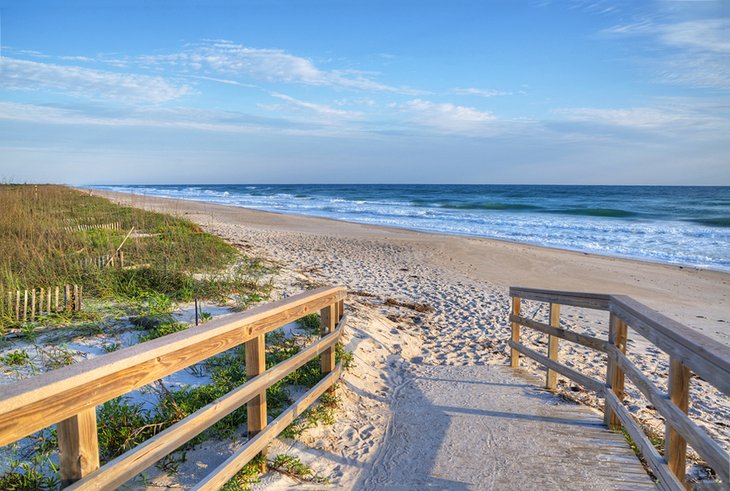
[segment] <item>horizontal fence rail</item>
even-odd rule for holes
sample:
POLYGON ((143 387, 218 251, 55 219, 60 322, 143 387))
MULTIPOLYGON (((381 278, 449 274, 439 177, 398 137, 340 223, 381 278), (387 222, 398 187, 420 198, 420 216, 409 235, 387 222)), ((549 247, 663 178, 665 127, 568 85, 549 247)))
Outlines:
POLYGON ((730 396, 730 348, 699 333, 649 308, 627 296, 555 291, 517 287, 511 287, 512 308, 510 318, 512 333, 508 344, 511 349, 511 365, 518 368, 520 355, 527 356, 548 368, 546 383, 547 388, 555 389, 555 374, 558 373, 574 381, 605 399, 605 423, 613 429, 625 429, 658 479, 661 489, 685 490, 686 448, 688 444, 707 462, 726 485, 730 482, 730 455, 687 415, 689 406, 689 386, 692 372, 715 387, 726 396, 730 396), (625 355, 629 326, 670 356, 668 391, 659 388, 625 355), (623 404, 625 377, 631 381, 656 409, 666 422, 665 454, 661 455, 652 444, 644 431, 623 404), (599 381, 564 365, 558 359, 558 342, 562 339, 607 354, 606 381, 599 381), (609 315, 609 329, 608 340, 582 334, 560 327, 560 305, 607 311, 609 315), (522 327, 533 329, 548 335, 548 354, 544 355, 529 348, 520 342, 522 327), (526 318, 521 313, 523 299, 544 302, 550 305, 550 324, 526 318))
POLYGON ((335 346, 342 334, 346 320, 344 313, 345 287, 328 287, 307 292, 137 345, 9 385, 0 388, 0 445, 10 444, 50 425, 57 424, 62 484, 72 489, 108 489, 118 487, 246 403, 248 408, 249 441, 236 453, 199 484, 199 489, 217 489, 260 452, 291 422, 339 379, 341 367, 335 364, 335 346), (100 468, 96 428, 96 406, 241 344, 245 346, 247 382, 100 468), (322 338, 290 358, 265 370, 265 333, 317 311, 321 314, 322 338), (276 419, 267 425, 266 408, 266 389, 319 355, 324 378, 276 419))

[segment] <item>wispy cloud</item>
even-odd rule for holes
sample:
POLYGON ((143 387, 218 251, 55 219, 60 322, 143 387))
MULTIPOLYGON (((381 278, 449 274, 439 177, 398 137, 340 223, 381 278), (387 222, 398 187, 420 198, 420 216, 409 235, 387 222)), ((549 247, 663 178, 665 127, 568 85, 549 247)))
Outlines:
POLYGON ((563 117, 568 120, 627 127, 631 128, 648 129, 662 127, 668 124, 675 123, 686 119, 684 115, 654 108, 628 108, 616 109, 594 108, 583 107, 581 108, 558 109, 553 112, 563 117))
POLYGON ((588 107, 556 109, 553 113, 568 121, 578 122, 634 130, 684 135, 690 133, 704 134, 712 139, 720 134, 730 132, 730 119, 720 115, 728 112, 728 101, 711 102, 703 99, 691 98, 658 98, 652 106, 624 108, 592 108, 588 107))
POLYGON ((476 96, 488 98, 491 97, 512 95, 512 92, 503 91, 492 89, 484 89, 469 87, 471 88, 455 88, 450 91, 450 93, 457 95, 476 96))
POLYGON ((234 111, 208 110, 188 108, 138 107, 116 112, 109 111, 105 108, 89 107, 65 107, 0 101, 0 120, 29 123, 39 125, 121 127, 144 129, 172 129, 237 134, 271 134, 273 130, 280 135, 317 136, 333 137, 341 135, 347 128, 336 127, 326 121, 318 120, 296 120, 284 117, 270 118, 234 111))
POLYGON ((309 102, 300 100, 282 93, 272 93, 271 96, 284 101, 291 107, 298 109, 302 109, 314 113, 319 116, 323 116, 328 118, 345 119, 351 119, 360 117, 361 113, 334 108, 327 105, 309 102))
POLYGON ((658 65, 657 79, 665 83, 702 88, 730 89, 730 18, 702 19, 670 23, 647 20, 614 26, 603 31, 605 34, 621 36, 647 36, 653 38, 655 42, 666 50, 659 57, 645 63, 658 65))
POLYGON ((492 114, 475 109, 477 108, 456 105, 452 103, 437 103, 420 99, 414 99, 401 104, 392 104, 391 107, 395 108, 405 114, 409 122, 420 126, 427 127, 448 133, 480 134, 487 129, 486 125, 496 119, 492 114))
POLYGON ((181 51, 174 53, 142 56, 137 58, 135 62, 147 67, 172 66, 182 70, 223 75, 230 79, 238 77, 275 83, 296 84, 342 88, 366 91, 399 93, 409 95, 419 95, 424 93, 413 88, 390 86, 377 81, 369 74, 357 70, 329 69, 320 68, 310 59, 290 53, 282 49, 250 47, 224 40, 215 40, 192 45, 181 51))
POLYGON ((161 77, 136 74, 118 73, 74 66, 62 65, 2 57, 0 63, 2 70, 0 74, 0 88, 11 90, 36 91, 45 89, 59 92, 68 95, 96 100, 110 100, 128 103, 151 103, 155 104, 177 99, 191 92, 191 87, 185 84, 174 84, 161 77))

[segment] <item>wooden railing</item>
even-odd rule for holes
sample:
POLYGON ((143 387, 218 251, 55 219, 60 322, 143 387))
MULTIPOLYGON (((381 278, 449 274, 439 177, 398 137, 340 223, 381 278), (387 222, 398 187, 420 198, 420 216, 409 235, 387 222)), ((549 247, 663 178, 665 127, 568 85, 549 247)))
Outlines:
POLYGON ((113 489, 130 479, 237 409, 247 403, 249 442, 207 476, 195 489, 219 489, 340 378, 341 366, 335 363, 335 348, 346 321, 343 310, 346 291, 342 286, 318 289, 195 327, 9 385, 0 387, 0 445, 7 445, 53 424, 57 424, 60 455, 61 483, 69 489, 113 489), (100 467, 96 423, 96 406, 234 347, 244 343, 247 382, 124 454, 100 467), (292 357, 267 370, 265 366, 265 333, 317 311, 321 312, 322 338, 292 357), (325 377, 272 422, 267 424, 266 389, 320 354, 321 368, 325 377))
POLYGON ((694 373, 726 395, 730 397, 730 348, 662 315, 627 296, 564 292, 512 287, 509 292, 512 299, 512 334, 510 342, 512 367, 518 367, 520 353, 547 367, 546 387, 554 390, 558 373, 593 391, 600 397, 605 398, 605 423, 615 430, 623 427, 639 448, 642 455, 657 477, 662 489, 685 490, 686 449, 688 444, 709 464, 726 486, 730 481, 730 459, 727 452, 702 429, 688 417, 690 375, 694 373), (625 356, 629 326, 670 356, 668 391, 661 390, 637 367, 625 356), (659 453, 623 404, 625 376, 629 378, 666 421, 664 457, 659 453), (564 365, 558 359, 558 342, 560 338, 607 354, 606 381, 599 381, 564 365), (560 305, 609 311, 609 339, 601 339, 560 328, 560 305), (541 354, 519 342, 521 325, 549 335, 547 355, 541 354), (550 303, 549 324, 543 323, 522 316, 521 299, 550 303))

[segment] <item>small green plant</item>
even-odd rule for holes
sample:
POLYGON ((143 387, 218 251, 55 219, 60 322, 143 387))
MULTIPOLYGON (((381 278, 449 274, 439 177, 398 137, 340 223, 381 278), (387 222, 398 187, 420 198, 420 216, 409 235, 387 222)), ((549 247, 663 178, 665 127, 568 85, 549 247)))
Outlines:
POLYGON ((38 338, 38 334, 36 331, 37 326, 28 322, 21 327, 21 334, 24 338, 30 342, 34 342, 38 338))
POLYGON ((103 462, 107 462, 139 444, 154 435, 159 430, 160 425, 154 423, 149 412, 143 408, 142 404, 129 403, 124 397, 118 397, 102 404, 98 410, 98 436, 100 457, 103 462))
POLYGON ((22 366, 28 364, 30 360, 28 353, 21 350, 17 350, 0 357, 0 360, 7 365, 12 366, 22 366))
POLYGON ((335 420, 334 414, 341 401, 336 394, 336 385, 334 385, 332 391, 324 393, 321 397, 318 405, 312 407, 306 411, 292 423, 282 432, 281 436, 285 438, 298 438, 303 432, 320 424, 330 425, 334 424, 335 420))
POLYGON ((60 488, 60 483, 58 479, 59 469, 50 455, 58 449, 56 428, 48 428, 27 437, 32 441, 28 449, 30 456, 26 461, 15 460, 11 461, 4 472, 0 476, 0 489, 14 491, 56 490, 60 488))
POLYGON ((270 469, 287 475, 299 481, 319 483, 328 483, 329 480, 315 473, 310 467, 303 463, 299 457, 285 454, 279 454, 269 464, 270 469))
POLYGON ((263 454, 259 454, 247 464, 230 480, 223 486, 222 491, 251 491, 253 484, 258 483, 266 462, 266 458, 263 454))
POLYGON ((40 346, 36 346, 36 348, 42 357, 43 363, 47 368, 56 369, 76 363, 76 359, 75 358, 76 352, 62 345, 49 345, 42 348, 40 346))
POLYGON ((163 323, 152 329, 147 334, 140 337, 140 342, 148 341, 154 339, 177 332, 185 330, 189 327, 187 324, 178 322, 172 322, 170 323, 163 323))
POLYGON ((320 315, 316 313, 312 313, 314 314, 309 314, 297 320, 297 323, 305 330, 314 335, 319 333, 321 324, 320 315))
POLYGON ((199 318, 200 322, 201 323, 205 323, 211 320, 212 320, 213 317, 211 313, 207 312, 200 312, 199 318))
POLYGON ((36 458, 29 462, 12 462, 9 470, 0 475, 0 489, 8 491, 54 491, 60 488, 60 483, 56 475, 58 470, 50 459, 45 459, 44 463, 38 462, 36 458), (49 468, 53 475, 48 475, 43 470, 49 468))
POLYGON ((122 347, 120 343, 112 342, 114 343, 109 343, 102 346, 102 348, 105 352, 110 353, 118 350, 122 347))
POLYGON ((342 364, 342 369, 347 372, 355 367, 354 360, 354 353, 344 348, 343 343, 337 343, 335 350, 335 357, 337 362, 342 364))

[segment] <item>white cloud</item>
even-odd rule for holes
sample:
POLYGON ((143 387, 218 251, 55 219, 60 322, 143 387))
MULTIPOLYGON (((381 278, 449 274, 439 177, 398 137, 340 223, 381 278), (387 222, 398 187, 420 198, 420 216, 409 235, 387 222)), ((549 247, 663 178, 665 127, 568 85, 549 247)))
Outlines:
POLYGON ((701 88, 709 88, 730 89, 730 18, 719 18, 717 19, 703 19, 671 23, 658 23, 648 20, 635 23, 615 26, 602 31, 607 34, 623 36, 648 36, 653 38, 657 44, 666 49, 658 55, 652 52, 652 59, 644 62, 650 65, 658 66, 658 80, 665 83, 701 88))
POLYGON ((74 66, 61 65, 2 57, 0 63, 2 70, 0 77, 0 88, 12 90, 25 90, 34 91, 44 89, 55 90, 67 95, 97 100, 111 100, 128 103, 161 103, 179 98, 191 92, 190 86, 173 84, 161 77, 111 72, 74 66))
POLYGON ((257 88, 257 85, 243 83, 235 80, 218 78, 214 77, 193 75, 190 75, 190 77, 203 80, 213 81, 224 84, 229 85, 233 85, 248 88, 257 88))
POLYGON ((450 103, 437 103, 419 99, 415 99, 405 103, 390 105, 408 115, 410 122, 423 126, 432 128, 443 132, 454 133, 481 134, 487 127, 486 125, 496 119, 492 114, 480 111, 471 107, 461 106, 450 103))
POLYGON ((604 124, 636 128, 655 128, 680 121, 684 118, 679 115, 652 108, 605 109, 599 108, 585 108, 556 109, 554 112, 572 121, 588 122, 598 124, 604 124))
POLYGON ((730 53, 730 19, 706 19, 689 21, 659 26, 658 30, 664 43, 673 46, 684 47, 721 53, 730 53))
POLYGON ((368 91, 400 93, 410 95, 417 95, 423 92, 407 87, 393 87, 378 82, 363 72, 348 70, 328 70, 317 67, 310 59, 289 53, 281 49, 248 47, 228 41, 216 40, 190 46, 178 53, 143 56, 138 58, 137 62, 146 67, 157 67, 161 64, 168 65, 194 72, 212 73, 226 76, 230 78, 238 76, 276 83, 301 84, 315 86, 326 86, 368 91))
POLYGON ((450 92, 457 95, 470 95, 483 97, 487 98, 491 97, 512 95, 512 92, 501 91, 493 89, 466 88, 453 88, 450 92))
POLYGON ((709 105, 705 102, 694 99, 666 98, 658 100, 655 106, 627 108, 569 108, 553 110, 554 113, 569 121, 612 126, 638 130, 664 131, 684 133, 691 131, 704 132, 709 136, 724 132, 730 131, 730 120, 716 115, 724 110, 716 104, 709 105))
POLYGON ((334 108, 330 106, 326 105, 303 101, 281 93, 271 93, 272 96, 288 103, 289 105, 299 109, 303 109, 328 118, 349 119, 360 117, 360 113, 352 111, 348 111, 334 108))
POLYGON ((350 130, 345 126, 333 126, 329 121, 296 121, 284 118, 264 118, 234 111, 204 110, 188 108, 164 108, 158 107, 136 108, 116 114, 103 110, 97 114, 93 109, 86 108, 82 109, 0 101, 0 120, 46 125, 67 125, 113 127, 174 129, 239 134, 270 134, 274 131, 281 135, 325 136, 341 136, 350 130))

